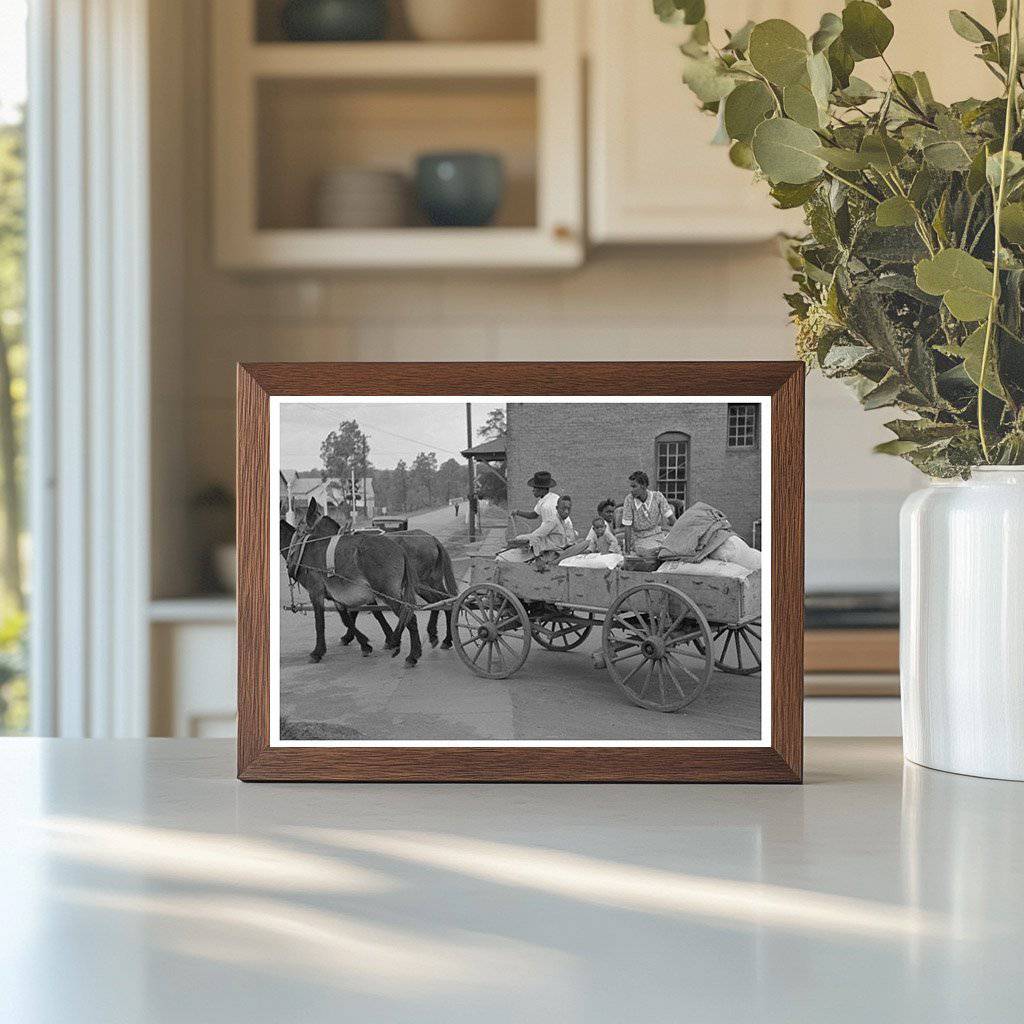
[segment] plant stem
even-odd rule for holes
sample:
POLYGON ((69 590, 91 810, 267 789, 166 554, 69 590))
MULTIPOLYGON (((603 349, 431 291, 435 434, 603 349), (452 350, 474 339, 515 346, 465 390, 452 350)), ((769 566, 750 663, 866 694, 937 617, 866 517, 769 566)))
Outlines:
POLYGON ((826 167, 823 169, 823 173, 858 192, 863 195, 875 204, 879 202, 878 198, 859 185, 835 174, 826 167))
POLYGON ((1001 215, 1005 197, 1007 162, 1016 107, 1016 94, 1019 57, 1019 26, 1020 0, 1011 0, 1009 14, 1010 54, 1003 139, 1000 157, 1000 174, 994 209, 994 235, 993 272, 989 312, 987 320, 979 374, 978 393, 978 421, 980 441, 986 463, 992 464, 984 422, 984 388, 994 326, 997 319, 1001 246, 1001 215))

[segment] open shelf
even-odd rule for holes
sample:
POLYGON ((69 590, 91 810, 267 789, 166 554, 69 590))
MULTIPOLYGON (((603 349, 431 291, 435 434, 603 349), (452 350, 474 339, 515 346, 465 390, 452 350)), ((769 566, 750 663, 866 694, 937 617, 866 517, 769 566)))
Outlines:
POLYGON ((217 265, 233 269, 264 269, 368 267, 562 267, 578 265, 583 258, 581 66, 575 4, 560 0, 532 2, 531 38, 496 42, 418 42, 393 18, 398 36, 378 42, 314 43, 280 41, 278 0, 219 0, 213 9, 214 242, 217 265), (416 159, 425 152, 495 152, 502 160, 505 183, 501 204, 491 224, 474 228, 434 228, 411 200, 406 217, 381 217, 376 223, 399 222, 401 227, 345 229, 319 223, 315 198, 325 176, 342 169, 361 168, 402 173, 412 199, 416 159))
POLYGON ((376 43, 292 43, 284 42, 250 47, 246 55, 246 62, 253 76, 260 78, 289 77, 423 77, 496 76, 537 74, 541 66, 544 52, 535 44, 526 42, 465 44, 455 43, 376 43))

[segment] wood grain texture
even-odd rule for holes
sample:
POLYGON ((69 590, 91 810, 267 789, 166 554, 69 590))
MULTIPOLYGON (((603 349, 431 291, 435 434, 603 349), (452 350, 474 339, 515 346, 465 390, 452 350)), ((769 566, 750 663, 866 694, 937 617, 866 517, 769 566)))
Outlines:
POLYGON ((741 362, 531 363, 301 363, 243 364, 238 367, 237 522, 240 559, 238 594, 238 776, 245 781, 373 781, 800 782, 802 777, 804 368, 800 362, 741 362), (653 395, 675 397, 702 395, 768 395, 772 406, 772 734, 770 747, 462 747, 269 747, 269 396, 274 395, 508 395, 653 395))

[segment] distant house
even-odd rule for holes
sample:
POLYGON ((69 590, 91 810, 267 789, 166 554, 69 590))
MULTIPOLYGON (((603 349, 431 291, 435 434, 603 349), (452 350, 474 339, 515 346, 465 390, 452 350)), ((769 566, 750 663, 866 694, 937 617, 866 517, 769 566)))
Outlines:
MULTIPOLYGON (((281 498, 283 514, 304 512, 308 506, 311 498, 315 498, 321 508, 326 509, 329 514, 343 506, 354 504, 349 501, 350 482, 334 477, 324 477, 320 471, 312 470, 308 471, 280 470, 282 483, 281 498)), ((375 506, 372 479, 368 477, 363 480, 357 479, 354 507, 357 514, 364 512, 371 519, 375 513, 375 506)))
POLYGON ((578 530, 587 525, 601 499, 612 497, 620 504, 629 490, 628 475, 638 469, 647 473, 653 487, 684 508, 700 500, 720 509, 745 541, 754 541, 754 525, 761 517, 761 465, 760 406, 746 403, 509 403, 506 408, 507 432, 504 442, 510 508, 532 508, 535 500, 526 482, 536 470, 549 470, 557 482, 556 492, 573 496, 573 518, 578 530))

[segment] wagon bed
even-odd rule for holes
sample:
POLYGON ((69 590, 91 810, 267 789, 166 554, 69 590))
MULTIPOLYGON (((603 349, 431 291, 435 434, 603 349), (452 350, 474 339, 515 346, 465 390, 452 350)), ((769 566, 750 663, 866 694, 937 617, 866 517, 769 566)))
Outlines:
POLYGON ((760 671, 761 572, 754 571, 739 579, 720 575, 560 566, 540 568, 528 563, 497 561, 491 555, 471 555, 470 583, 454 603, 455 646, 461 660, 477 674, 490 678, 506 678, 523 667, 533 640, 550 651, 565 653, 580 646, 596 626, 601 625, 603 661, 616 684, 634 704, 669 713, 683 709, 703 692, 715 667, 728 673, 750 675, 760 671))

